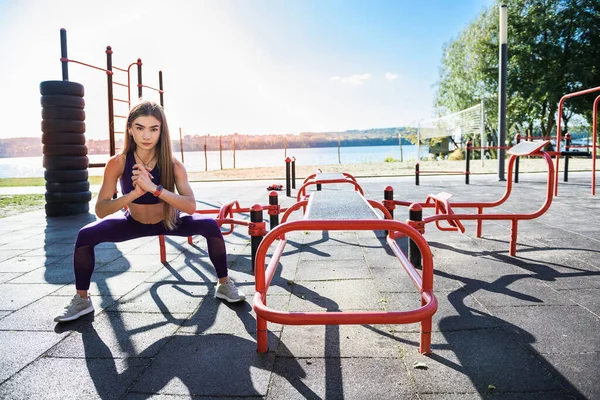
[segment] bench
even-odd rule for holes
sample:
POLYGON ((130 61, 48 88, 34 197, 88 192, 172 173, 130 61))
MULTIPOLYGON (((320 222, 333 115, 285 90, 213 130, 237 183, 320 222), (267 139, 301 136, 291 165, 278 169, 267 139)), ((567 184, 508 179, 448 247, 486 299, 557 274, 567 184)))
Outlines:
POLYGON ((366 199, 357 191, 342 190, 338 191, 328 190, 312 193, 308 199, 304 199, 289 207, 283 216, 281 224, 267 233, 257 251, 255 262, 255 294, 253 300, 253 307, 257 317, 257 352, 264 352, 268 351, 267 322, 292 325, 388 324, 421 323, 419 351, 424 354, 430 354, 432 318, 437 309, 437 300, 433 292, 433 257, 428 244, 420 233, 406 224, 392 219, 390 214, 380 203, 366 199), (280 265, 279 260, 284 251, 287 241, 285 234, 294 231, 365 231, 380 230, 403 234, 415 242, 423 256, 422 273, 411 264, 390 233, 387 238, 388 244, 418 290, 421 306, 413 310, 403 311, 351 311, 305 312, 281 311, 267 307, 267 293, 276 270, 280 265), (301 220, 287 221, 291 213, 302 208, 307 208, 301 220), (268 249, 275 241, 279 241, 270 257, 269 263, 265 264, 268 249), (386 218, 382 218, 374 209, 380 210, 386 218))
POLYGON ((317 191, 310 195, 304 217, 305 220, 321 220, 325 219, 338 220, 359 220, 380 219, 380 217, 369 203, 359 192, 353 191, 317 191))

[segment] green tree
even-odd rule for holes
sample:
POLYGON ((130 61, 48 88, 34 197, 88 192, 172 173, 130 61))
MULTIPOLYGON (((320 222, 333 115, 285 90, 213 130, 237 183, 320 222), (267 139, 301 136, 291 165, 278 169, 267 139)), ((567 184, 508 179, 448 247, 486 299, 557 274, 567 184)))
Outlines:
MULTIPOLYGON (((508 8, 508 44, 507 121, 510 132, 528 130, 546 136, 554 135, 556 128, 556 115, 560 98, 565 94, 600 85, 600 72, 597 62, 600 57, 600 3, 596 0, 511 0, 507 2, 508 8)), ((497 2, 484 11, 453 40, 444 47, 435 103, 436 108, 442 113, 455 112, 473 105, 483 99, 485 103, 487 123, 490 132, 495 133, 497 125, 498 53, 498 9, 501 2, 497 2)), ((595 95, 567 100, 563 114, 565 125, 575 115, 583 115, 590 123, 592 103, 595 95)))

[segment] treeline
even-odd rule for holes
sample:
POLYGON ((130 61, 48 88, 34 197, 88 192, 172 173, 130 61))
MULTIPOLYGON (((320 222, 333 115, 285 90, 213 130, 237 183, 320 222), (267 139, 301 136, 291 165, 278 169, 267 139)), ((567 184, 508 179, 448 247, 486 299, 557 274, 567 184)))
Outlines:
MULTIPOLYGON (((356 146, 366 146, 399 145, 399 134, 403 134, 402 142, 406 145, 411 144, 410 137, 407 133, 407 128, 386 128, 362 130, 352 130, 340 132, 305 132, 295 135, 244 135, 235 133, 230 135, 190 134, 184 133, 182 140, 184 151, 203 151, 206 145, 206 150, 232 149, 241 150, 264 149, 299 148, 334 147, 340 145, 345 147, 356 146)), ((21 138, 0 139, 0 157, 33 157, 42 155, 42 144, 39 138, 28 137, 21 138)), ((86 142, 88 149, 88 154, 108 154, 110 146, 109 140, 90 140, 86 142)), ((180 141, 176 132, 172 132, 172 143, 174 151, 181 151, 180 141)), ((122 142, 117 141, 116 148, 122 147, 122 142)))

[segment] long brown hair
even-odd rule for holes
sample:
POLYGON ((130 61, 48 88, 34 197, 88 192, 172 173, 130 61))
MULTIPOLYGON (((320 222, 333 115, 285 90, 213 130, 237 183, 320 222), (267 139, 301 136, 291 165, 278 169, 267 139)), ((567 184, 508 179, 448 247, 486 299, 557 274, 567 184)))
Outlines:
MULTIPOLYGON (((130 110, 127 120, 123 147, 121 154, 126 155, 131 151, 135 151, 137 146, 129 133, 133 123, 139 116, 151 116, 157 119, 160 123, 160 136, 157 145, 157 162, 161 177, 161 184, 164 188, 174 193, 175 187, 174 162, 173 160, 170 134, 164 110, 160 104, 151 101, 142 100, 130 110)), ((176 227, 178 216, 176 209, 166 202, 163 202, 163 222, 166 228, 171 230, 176 227)))

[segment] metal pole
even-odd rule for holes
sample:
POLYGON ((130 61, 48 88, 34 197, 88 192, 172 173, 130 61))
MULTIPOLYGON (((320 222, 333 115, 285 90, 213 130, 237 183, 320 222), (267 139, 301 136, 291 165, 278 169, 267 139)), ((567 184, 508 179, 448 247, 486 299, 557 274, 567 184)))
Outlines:
MULTIPOLYGON (((515 161, 514 168, 514 182, 517 183, 519 182, 519 161, 520 157, 517 157, 515 161)), ((519 132, 516 137, 516 144, 519 144, 521 140, 521 136, 519 132)))
POLYGON ((292 189, 296 189, 296 182, 295 163, 296 159, 293 155, 291 158, 291 185, 292 189))
POLYGON ((402 135, 400 131, 398 134, 399 145, 400 151, 400 162, 403 162, 403 154, 402 139, 402 135))
POLYGON ((141 99, 142 97, 142 61, 139 57, 137 61, 138 79, 138 99, 141 99))
POLYGON ((204 149, 205 161, 205 171, 207 171, 207 163, 208 165, 207 158, 207 139, 208 135, 206 136, 205 137, 204 149))
POLYGON ((471 141, 469 140, 466 145, 466 158, 465 156, 466 162, 465 180, 465 184, 469 184, 470 167, 471 147, 471 141))
POLYGON ((164 99, 163 82, 163 78, 162 71, 159 71, 159 85, 160 103, 163 108, 164 108, 164 99))
POLYGON ((418 187, 419 185, 419 163, 417 162, 415 166, 415 183, 418 187))
MULTIPOLYGON (((279 215, 278 211, 277 213, 269 211, 270 223, 270 228, 271 230, 278 226, 279 224, 279 215)), ((277 206, 278 204, 278 196, 277 192, 273 191, 272 190, 269 194, 269 205, 272 206, 277 206)))
MULTIPOLYGON (((251 253, 252 267, 254 272, 256 254, 259 246, 263 238, 262 236, 254 233, 251 237, 251 253)), ((256 204, 251 207, 250 214, 250 219, 252 223, 261 223, 263 220, 263 210, 261 206, 256 204)))
POLYGON ((69 81, 68 72, 68 63, 67 42, 66 29, 61 28, 60 33, 61 55, 62 71, 62 81, 69 81))
POLYGON ((286 168, 286 196, 289 197, 291 196, 291 161, 290 157, 285 158, 286 168))
POLYGON ((418 123, 417 132, 417 161, 420 161, 421 157, 421 141, 420 126, 420 122, 418 123))
MULTIPOLYGON (((116 151, 115 141, 114 120, 114 107, 112 69, 112 50, 110 46, 107 46, 106 50, 107 64, 107 79, 108 101, 108 111, 109 133, 109 146, 110 156, 114 156, 116 151)), ((125 134, 129 134, 126 131, 125 134)))
MULTIPOLYGON (((394 191, 392 186, 387 186, 384 190, 384 204, 385 208, 389 211, 392 218, 393 220, 394 218, 394 209, 393 205, 394 197, 394 191)), ((390 232, 386 230, 384 235, 388 236, 390 232)))
POLYGON ((571 146, 571 137, 570 133, 566 133, 565 137, 566 145, 565 143, 564 162, 564 182, 568 182, 568 178, 569 158, 569 150, 571 146))
POLYGON ((499 36, 500 41, 499 56, 499 91, 498 114, 499 112, 498 125, 499 148, 498 155, 498 175, 499 181, 505 181, 505 162, 506 152, 505 148, 506 142, 506 103, 507 97, 506 93, 507 77, 507 62, 508 58, 507 43, 507 5, 503 3, 500 7, 500 23, 499 36))
MULTIPOLYGON (((416 268, 421 268, 422 260, 422 256, 419 248, 415 242, 412 239, 408 238, 408 258, 412 265, 416 268)), ((409 220, 411 221, 418 222, 422 221, 422 206, 417 203, 413 203, 409 208, 409 220)))
POLYGON ((480 127, 480 137, 481 149, 480 153, 481 161, 481 165, 484 166, 485 152, 486 143, 485 132, 485 113, 484 102, 482 98, 480 105, 481 103, 481 111, 480 118, 481 116, 480 127))
POLYGON ((182 134, 182 130, 180 126, 179 131, 180 141, 181 159, 183 164, 184 162, 184 152, 183 145, 182 134))

